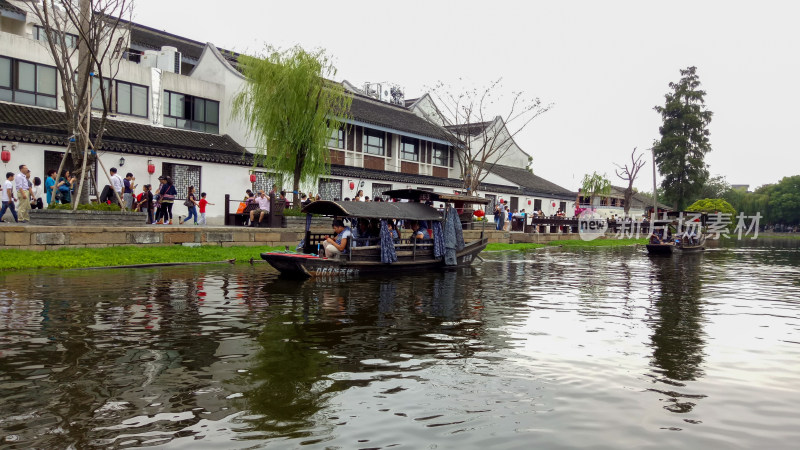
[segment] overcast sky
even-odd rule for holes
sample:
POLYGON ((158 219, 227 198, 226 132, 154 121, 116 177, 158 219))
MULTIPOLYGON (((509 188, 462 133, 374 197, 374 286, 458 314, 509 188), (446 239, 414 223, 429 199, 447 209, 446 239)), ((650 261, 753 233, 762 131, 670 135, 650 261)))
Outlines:
MULTIPOLYGON (((515 140, 533 159, 533 172, 574 191, 585 173, 606 173, 615 185, 624 184, 614 174, 614 162, 626 162, 634 146, 647 151, 658 136, 660 117, 652 108, 663 103, 669 82, 679 80, 682 67, 697 66, 708 109, 715 113, 710 128, 713 151, 706 157, 712 175, 724 175, 730 183, 757 186, 800 173, 800 156, 796 135, 800 125, 800 34, 797 23, 800 2, 673 1, 514 1, 331 1, 195 0, 136 0, 133 21, 238 52, 256 53, 267 43, 282 47, 299 44, 306 48, 324 47, 335 59, 339 78, 361 85, 366 81, 397 83, 405 88, 407 98, 417 97, 438 81, 482 86, 502 76, 504 92, 520 91, 554 105, 553 109, 534 121, 515 140)), ((651 191, 652 172, 648 150, 646 166, 636 187, 651 191)), ((501 108, 489 114, 507 113, 501 108)))

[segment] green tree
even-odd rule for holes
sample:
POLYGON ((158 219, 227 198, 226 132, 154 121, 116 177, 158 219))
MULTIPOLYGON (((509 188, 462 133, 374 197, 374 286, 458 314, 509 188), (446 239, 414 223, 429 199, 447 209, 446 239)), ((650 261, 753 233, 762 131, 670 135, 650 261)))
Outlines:
POLYGON ((605 175, 601 175, 595 172, 592 174, 586 174, 582 180, 581 189, 581 193, 584 197, 588 196, 590 200, 589 201, 590 207, 593 207, 593 200, 597 195, 606 196, 610 194, 611 190, 611 184, 605 175))
POLYGON ((771 221, 788 225, 800 224, 800 175, 782 178, 780 182, 768 188, 768 199, 769 212, 771 221))
POLYGON ((712 117, 712 112, 706 109, 704 99, 706 92, 700 88, 700 83, 695 66, 680 71, 681 77, 680 82, 668 84, 672 91, 665 95, 665 105, 653 107, 662 117, 663 123, 659 130, 661 138, 653 143, 655 157, 659 171, 664 177, 661 184, 665 191, 666 199, 674 204, 675 209, 682 210, 694 196, 698 194, 708 178, 709 174, 704 158, 711 149, 708 126, 712 117))
MULTIPOLYGON (((345 93, 343 86, 327 80, 335 75, 336 70, 323 50, 308 52, 297 46, 283 51, 268 46, 263 57, 241 56, 238 61, 247 82, 241 92, 234 97, 233 106, 234 117, 243 119, 248 128, 248 135, 255 140, 257 149, 256 163, 293 178, 293 192, 298 193, 301 183, 315 183, 319 177, 328 173, 330 169, 330 153, 327 144, 332 131, 342 129, 348 116, 352 98, 345 93)), ((299 208, 299 196, 294 194, 294 205, 299 208)))
POLYGON ((693 200, 712 198, 722 198, 731 188, 725 177, 720 175, 720 176, 711 177, 705 182, 699 192, 699 195, 693 200))
POLYGON ((731 220, 735 220, 736 210, 730 203, 723 199, 715 198, 707 198, 698 200, 688 207, 687 206, 686 211, 695 212, 715 213, 717 212, 731 215, 731 220))

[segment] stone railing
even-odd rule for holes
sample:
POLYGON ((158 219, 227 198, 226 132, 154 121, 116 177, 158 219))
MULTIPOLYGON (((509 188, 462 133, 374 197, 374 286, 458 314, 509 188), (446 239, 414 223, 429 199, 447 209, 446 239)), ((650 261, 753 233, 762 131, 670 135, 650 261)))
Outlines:
POLYGON ((142 226, 146 225, 148 215, 144 212, 114 211, 100 211, 80 210, 76 211, 55 209, 37 209, 30 212, 31 224, 42 226, 81 227, 86 226, 90 227, 117 226, 142 226))

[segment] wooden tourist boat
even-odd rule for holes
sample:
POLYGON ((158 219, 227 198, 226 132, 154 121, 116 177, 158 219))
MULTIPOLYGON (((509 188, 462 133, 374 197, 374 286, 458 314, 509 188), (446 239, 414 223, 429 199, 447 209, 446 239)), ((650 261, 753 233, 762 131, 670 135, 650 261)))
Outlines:
POLYGON ((705 238, 701 237, 697 243, 684 242, 684 240, 680 240, 675 243, 675 249, 682 253, 691 253, 700 252, 705 250, 705 238))
POLYGON ((645 245, 649 254, 654 255, 667 255, 672 253, 675 247, 674 243, 649 243, 645 245))
MULTIPOLYGON (((347 251, 337 259, 324 257, 322 242, 332 233, 311 233, 309 219, 306 228, 302 253, 278 252, 261 253, 261 257, 284 275, 300 277, 339 276, 355 276, 367 274, 400 274, 412 271, 431 270, 470 265, 486 247, 488 240, 482 231, 479 239, 471 242, 464 242, 463 248, 454 251, 455 258, 447 265, 444 256, 434 256, 434 241, 403 238, 403 233, 407 238, 409 231, 400 229, 400 238, 392 241, 397 260, 390 263, 382 263, 382 246, 377 238, 358 238, 348 239, 347 251)), ((412 202, 363 202, 341 201, 315 201, 301 210, 309 215, 316 214, 351 220, 354 224, 356 219, 391 219, 425 221, 432 225, 435 221, 441 223, 444 231, 449 224, 462 228, 456 207, 448 203, 447 207, 441 211, 422 203, 412 202)), ((459 203, 489 203, 485 198, 460 196, 459 203)), ((425 193, 439 201, 446 201, 439 194, 425 193)))

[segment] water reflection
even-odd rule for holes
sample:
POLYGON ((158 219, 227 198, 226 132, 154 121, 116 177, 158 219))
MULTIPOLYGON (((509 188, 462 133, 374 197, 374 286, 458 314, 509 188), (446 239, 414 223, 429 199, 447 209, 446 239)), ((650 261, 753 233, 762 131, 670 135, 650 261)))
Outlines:
POLYGON ((703 309, 701 305, 701 273, 704 254, 691 254, 678 257, 651 257, 660 292, 654 303, 657 313, 650 325, 653 329, 652 339, 653 349, 653 365, 659 368, 658 372, 674 381, 687 381, 694 380, 703 375, 702 369, 704 340, 702 326, 703 309))
POLYGON ((800 356, 799 267, 797 247, 755 245, 748 247, 724 248, 697 255, 650 258, 637 249, 538 252, 533 254, 487 254, 486 262, 464 270, 399 277, 354 279, 282 280, 262 266, 235 266, 0 274, 0 433, 1 445, 28 447, 126 447, 162 445, 190 447, 289 447, 307 444, 336 447, 441 446, 596 446, 600 435, 618 447, 639 447, 657 438, 665 445, 719 446, 733 432, 744 443, 763 442, 763 434, 742 432, 770 427, 772 442, 789 442, 797 433, 791 425, 800 373, 793 361, 800 356), (657 434, 660 429, 678 430, 687 423, 697 427, 673 438, 657 434), (757 374, 768 373, 779 394, 762 387, 757 374), (744 409, 726 412, 732 398, 744 409))

